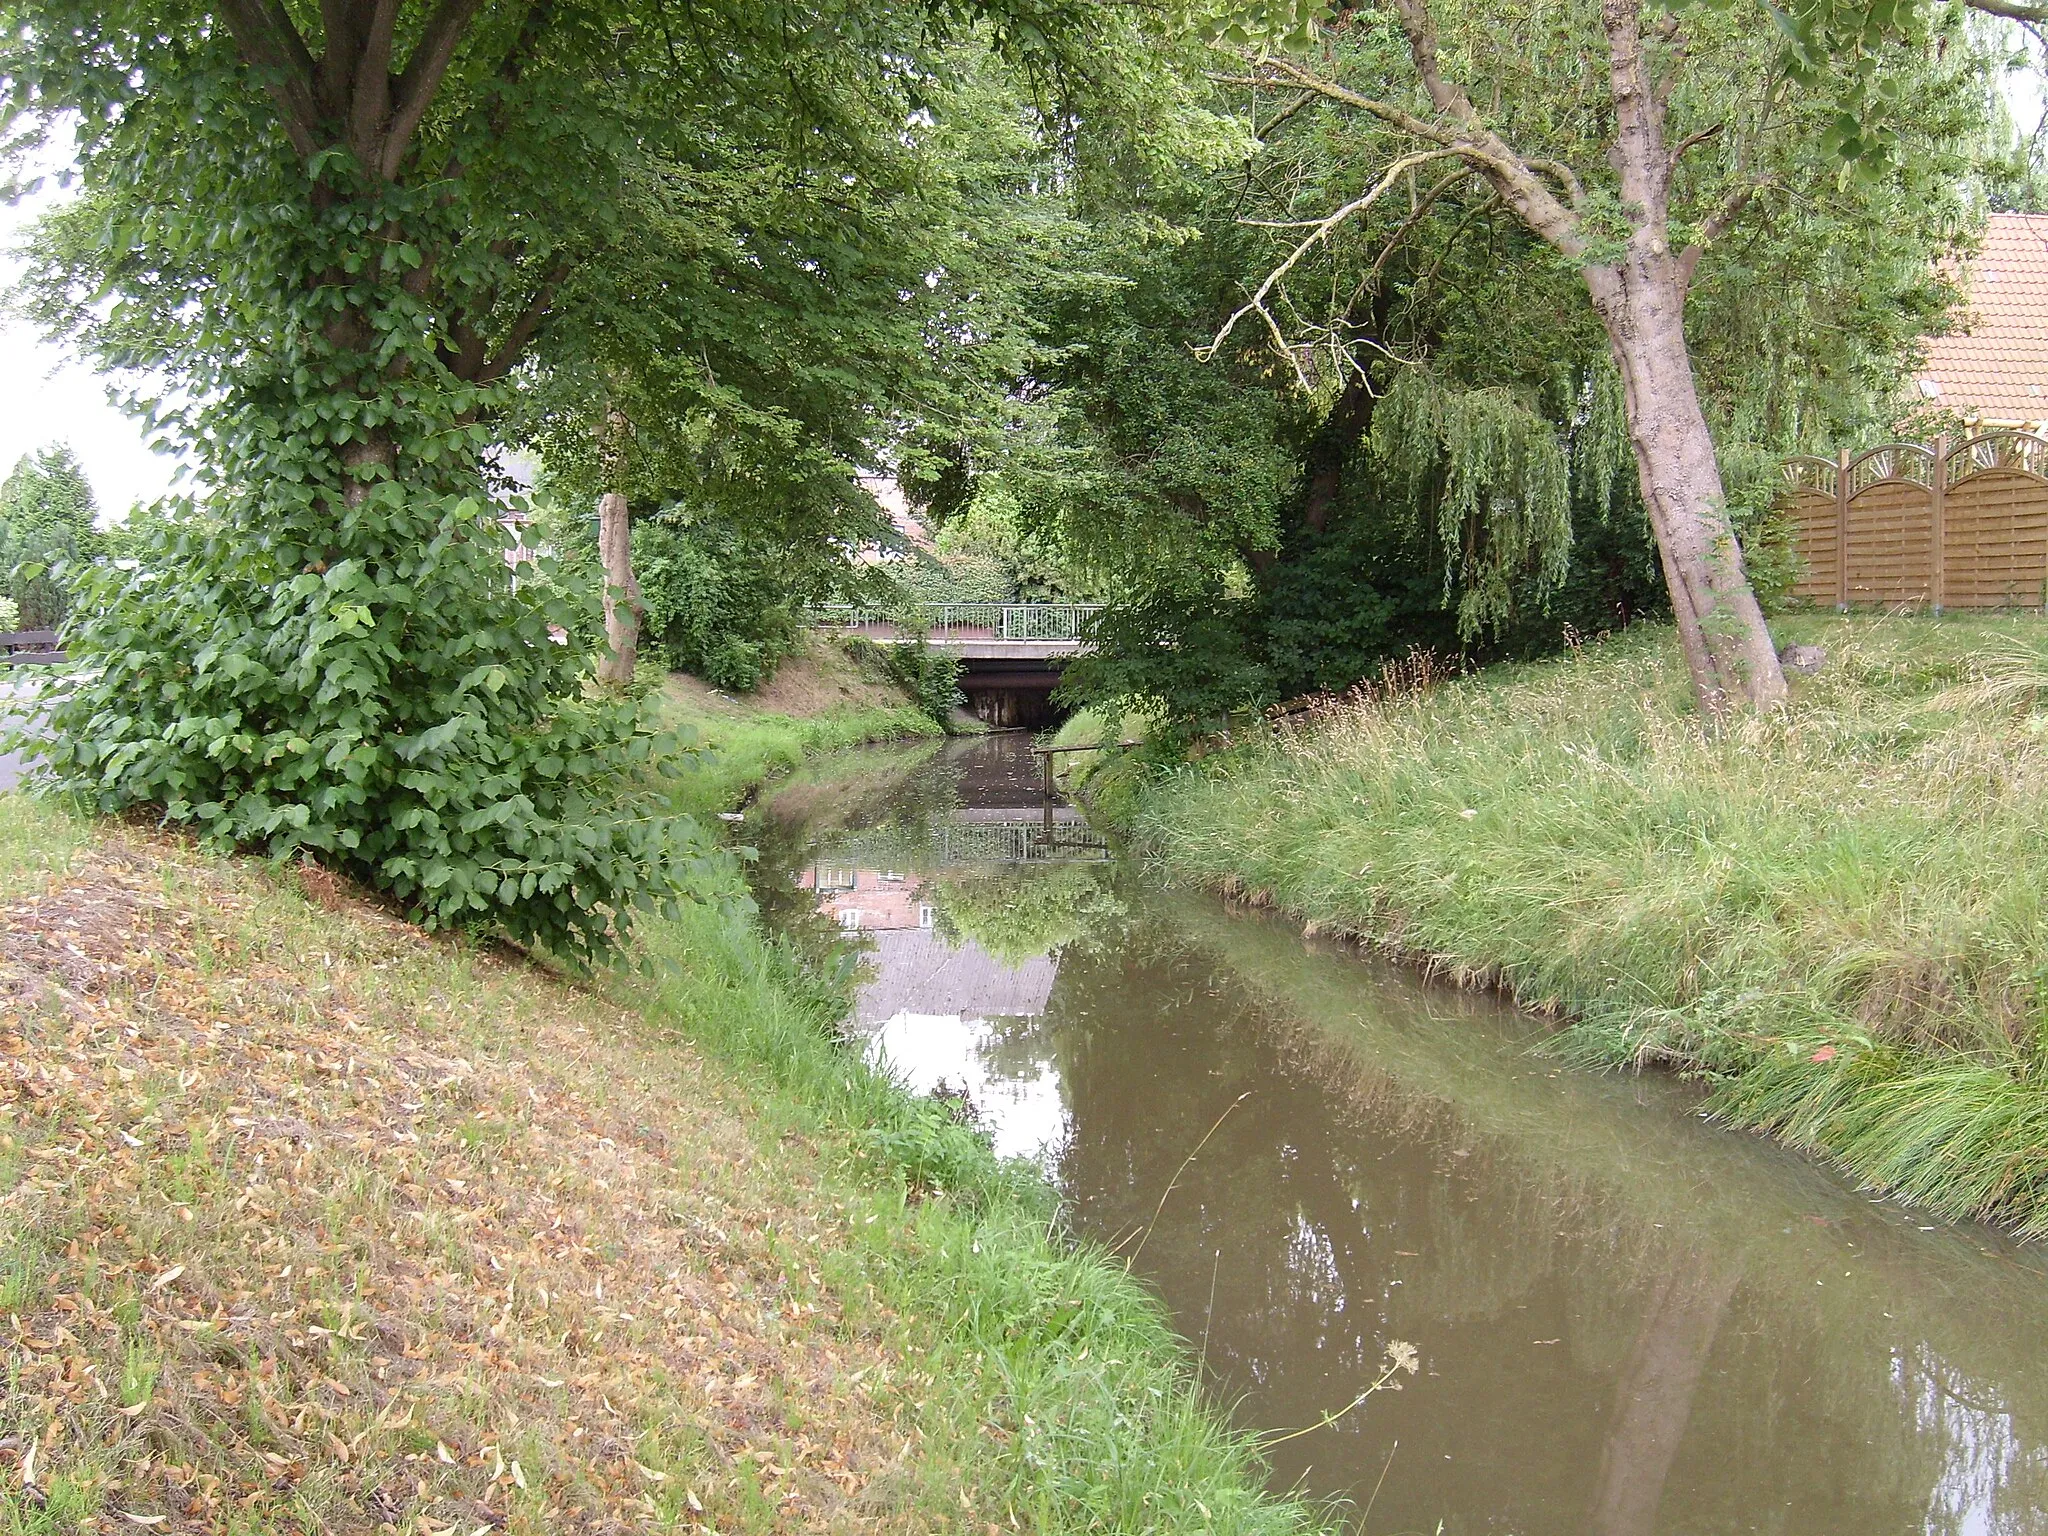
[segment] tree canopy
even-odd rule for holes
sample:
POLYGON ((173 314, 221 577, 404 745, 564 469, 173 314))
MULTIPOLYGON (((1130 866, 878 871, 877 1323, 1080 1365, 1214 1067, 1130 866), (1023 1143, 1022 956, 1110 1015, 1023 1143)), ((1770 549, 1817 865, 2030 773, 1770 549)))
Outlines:
POLYGON ((134 377, 152 422, 191 451, 199 489, 129 572, 103 572, 73 644, 90 665, 57 701, 52 772, 101 809, 148 803, 220 840, 313 854, 356 871, 435 923, 485 921, 573 954, 594 954, 676 883, 691 837, 675 820, 631 805, 650 747, 627 704, 584 698, 590 619, 568 586, 510 581, 493 450, 505 437, 630 400, 673 467, 799 513, 825 499, 813 467, 868 457, 913 338, 944 331, 888 319, 925 285, 902 261, 930 235, 896 199, 929 175, 924 146, 943 95, 986 52, 1040 94, 1148 88, 1129 60, 1130 13, 1077 0, 814 0, 810 3, 632 4, 233 0, 221 5, 22 0, 0 6, 10 141, 68 138, 78 194, 44 222, 27 290, 35 312, 102 363, 134 377))
POLYGON ((1149 597, 1112 622, 1111 668, 1094 668, 1093 686, 1163 703, 1143 674, 1210 708, 1346 680, 1408 645, 1526 644, 1547 608, 1550 630, 1603 627, 1663 601, 1644 516, 1625 380, 1582 269, 1663 237, 1683 278, 1684 361, 1714 445, 1706 489, 1749 544, 1762 536, 1774 453, 1837 442, 1891 421, 1907 360, 1953 302, 1942 264, 1965 248, 2003 169, 1990 47, 1931 14, 1884 59, 1892 154, 1851 164, 1824 132, 1852 85, 1791 78, 1779 36, 1739 6, 1645 13, 1673 171, 1660 236, 1636 225, 1610 154, 1615 111, 1602 7, 1500 9, 1435 3, 1427 11, 1437 64, 1486 104, 1483 127, 1565 212, 1577 255, 1565 252, 1514 208, 1450 109, 1431 100, 1398 8, 1340 8, 1297 53, 1249 42, 1209 64, 1251 146, 1238 163, 1154 194, 1161 233, 1104 253, 1113 282, 1054 312, 1047 375, 1061 382, 1062 440, 1079 465, 1055 514, 1106 559, 1130 552, 1124 585, 1149 597), (1434 620, 1422 532, 1432 532, 1460 633, 1434 620), (1328 615, 1319 642, 1284 614, 1302 604, 1328 615), (1189 676, 1188 653, 1207 648, 1214 675, 1189 676))
POLYGON ((100 551, 101 538, 95 527, 97 509, 93 493, 74 451, 59 443, 22 457, 0 486, 0 591, 14 606, 14 623, 26 629, 53 629, 63 623, 69 608, 70 563, 92 560, 100 551))

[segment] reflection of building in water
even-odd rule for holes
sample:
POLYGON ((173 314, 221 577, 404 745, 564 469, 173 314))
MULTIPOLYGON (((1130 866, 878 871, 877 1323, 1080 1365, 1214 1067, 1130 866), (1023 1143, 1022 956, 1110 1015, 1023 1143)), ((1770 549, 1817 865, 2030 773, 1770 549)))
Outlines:
POLYGON ((1045 954, 1011 967, 973 942, 950 943, 934 929, 934 908, 925 899, 922 876, 821 861, 798 874, 798 888, 817 892, 819 910, 847 929, 872 933, 868 977, 858 991, 851 1026, 867 1036, 870 1052, 889 1064, 913 1092, 962 1092, 988 1115, 993 1148, 1002 1156, 1048 1156, 1067 1139, 1067 1117, 1056 1072, 1041 1064, 1025 1077, 995 1070, 991 1061, 1001 1021, 1043 1015, 1057 974, 1057 960, 1045 954))
POLYGON ((1038 1016, 1043 1012, 1057 969, 1051 956, 1039 956, 1016 966, 1006 966, 972 941, 952 945, 934 931, 935 908, 924 898, 924 878, 897 872, 818 863, 799 873, 798 888, 818 892, 818 912, 833 918, 844 929, 874 932, 871 979, 860 989, 854 1022, 863 1029, 878 1026, 903 1013, 956 1016, 965 1019, 1038 1016))
POLYGON ((962 1018, 1035 1017, 1043 1013, 1057 972, 1052 956, 1038 956, 1014 967, 1004 965, 971 941, 954 946, 934 931, 879 932, 871 958, 875 975, 860 988, 854 1023, 863 1029, 881 1025, 903 1013, 956 1016, 962 1018))
POLYGON ((870 870, 819 864, 806 869, 798 876, 798 888, 819 891, 818 910, 848 930, 875 930, 930 929, 934 920, 933 908, 922 900, 923 882, 919 878, 892 871, 870 870))

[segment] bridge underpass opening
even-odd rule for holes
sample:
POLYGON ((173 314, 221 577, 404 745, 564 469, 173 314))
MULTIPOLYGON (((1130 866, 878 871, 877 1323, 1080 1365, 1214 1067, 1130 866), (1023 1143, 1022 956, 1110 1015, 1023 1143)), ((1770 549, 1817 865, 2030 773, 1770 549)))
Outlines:
POLYGON ((1066 713, 1054 705, 1051 695, 1059 680, 1058 668, 1042 660, 1022 661, 966 657, 959 683, 970 711, 985 724, 1000 728, 1045 729, 1060 723, 1066 713))

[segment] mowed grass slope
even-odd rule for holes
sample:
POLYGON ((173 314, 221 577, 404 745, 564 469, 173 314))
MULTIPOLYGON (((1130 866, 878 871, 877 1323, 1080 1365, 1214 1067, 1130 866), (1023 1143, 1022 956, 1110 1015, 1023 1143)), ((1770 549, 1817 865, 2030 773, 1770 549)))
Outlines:
POLYGON ((7 1335, 0 1427, 0 1531, 400 1532, 1306 1530, 1309 1513, 1261 1494, 1259 1464, 1207 1409, 1156 1305, 1117 1267, 1048 1240, 1043 1189, 995 1160, 939 1105, 907 1096, 830 1037, 834 1001, 763 944, 739 907, 703 903, 646 930, 648 973, 579 983, 403 925, 321 875, 216 859, 156 833, 81 824, 17 796, 0 796, 0 1323, 7 1335))
POLYGON ((1866 1182, 1955 1217, 1986 1216, 2034 1234, 2048 1229, 2048 703, 2048 628, 2037 619, 1809 618, 1779 622, 1779 638, 1824 644, 1831 658, 1782 714, 1702 734, 1669 630, 1641 629, 1553 663, 1495 669, 1421 695, 1333 705, 1277 739, 1243 744, 1150 781, 1131 799, 1135 829, 1182 874, 1416 957, 1469 981, 1496 983, 1570 1021, 1563 1048, 1589 1063, 1673 1062, 1713 1081, 1712 1111, 1834 1160, 1866 1182))

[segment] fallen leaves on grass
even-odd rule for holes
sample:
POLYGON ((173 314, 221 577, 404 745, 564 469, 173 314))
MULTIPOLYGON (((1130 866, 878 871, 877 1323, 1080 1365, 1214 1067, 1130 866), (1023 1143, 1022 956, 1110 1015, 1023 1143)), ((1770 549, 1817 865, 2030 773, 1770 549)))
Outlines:
POLYGON ((433 940, 323 883, 318 910, 166 838, 112 832, 68 874, 0 912, 0 1234, 0 1303, 13 1375, 0 1423, 0 1523, 40 1510, 104 1529, 456 1532, 863 1529, 892 1522, 889 1484, 910 1441, 897 1419, 917 1381, 818 1274, 842 1234, 837 1212, 815 1195, 802 1153, 762 1154, 688 1051, 635 1039, 633 1019, 567 982, 433 940))

